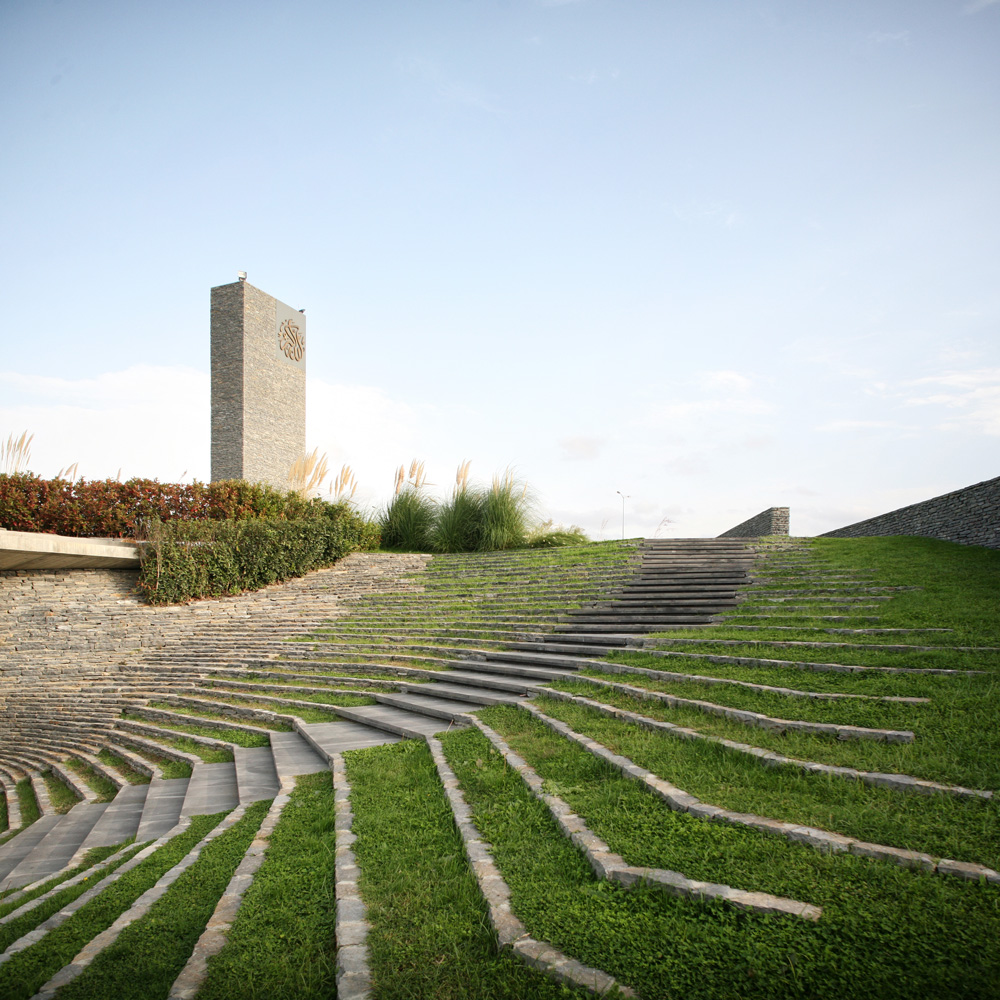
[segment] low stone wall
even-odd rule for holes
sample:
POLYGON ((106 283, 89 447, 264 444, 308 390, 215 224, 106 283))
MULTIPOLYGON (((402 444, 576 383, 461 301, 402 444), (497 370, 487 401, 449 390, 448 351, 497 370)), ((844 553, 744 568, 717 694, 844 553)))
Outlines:
POLYGON ((908 535, 934 538, 963 544, 1000 548, 1000 476, 929 500, 914 504, 825 533, 822 537, 848 538, 857 537, 908 535))
POLYGON ((721 538, 734 537, 757 537, 773 535, 789 535, 789 507, 772 507, 717 536, 721 538))

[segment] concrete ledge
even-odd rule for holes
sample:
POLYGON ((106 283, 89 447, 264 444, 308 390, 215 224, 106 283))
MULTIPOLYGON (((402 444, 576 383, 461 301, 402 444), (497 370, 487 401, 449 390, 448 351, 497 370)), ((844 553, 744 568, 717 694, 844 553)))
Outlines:
POLYGON ((0 570, 43 569, 110 568, 135 569, 139 567, 138 548, 133 544, 122 540, 81 538, 34 532, 22 532, 0 529, 0 570))

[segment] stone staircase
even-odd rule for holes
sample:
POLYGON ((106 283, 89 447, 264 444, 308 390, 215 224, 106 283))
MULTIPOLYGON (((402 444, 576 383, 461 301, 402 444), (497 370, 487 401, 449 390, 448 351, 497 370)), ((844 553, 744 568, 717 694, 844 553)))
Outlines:
MULTIPOLYGON (((821 851, 843 850, 970 879, 1000 877, 985 867, 946 861, 707 805, 548 717, 529 702, 540 693, 597 707, 623 719, 628 713, 552 689, 614 650, 659 649, 668 657, 672 630, 686 630, 682 643, 696 630, 725 622, 760 585, 752 570, 762 545, 742 539, 682 539, 616 547, 606 560, 541 571, 530 553, 438 558, 357 554, 328 571, 258 594, 178 608, 148 609, 125 603, 103 608, 98 622, 86 600, 61 623, 65 644, 57 650, 37 607, 26 616, 10 659, 38 689, 24 696, 8 685, 5 706, 16 723, 0 740, 0 776, 12 831, 20 825, 19 799, 29 784, 42 816, 0 846, 0 891, 23 891, 79 865, 89 850, 127 843, 164 843, 199 815, 229 813, 231 823, 250 804, 274 799, 270 824, 274 826, 297 777, 331 771, 340 805, 350 804, 342 754, 413 739, 429 745, 499 941, 549 976, 600 993, 616 981, 534 940, 504 907, 498 884, 437 736, 447 729, 478 727, 552 810, 566 836, 583 848, 594 872, 627 885, 659 881, 691 899, 717 898, 741 908, 817 921, 821 910, 807 903, 688 879, 674 872, 630 866, 593 835, 499 736, 469 713, 491 706, 516 705, 649 787, 673 808, 735 824, 767 823, 776 835, 808 842, 821 851), (111 801, 100 801, 64 764, 73 757, 117 786, 111 801), (61 816, 50 806, 43 772, 73 787, 82 800, 61 816), (111 649, 83 648, 88 632, 106 628, 116 641, 111 649), (106 750, 123 766, 108 766, 106 750), (180 766, 188 776, 169 777, 180 766)), ((353 901, 338 918, 341 1000, 370 996, 354 861, 338 880, 338 899, 353 901)), ((766 623, 800 607, 821 613, 829 590, 853 612, 851 596, 885 597, 865 582, 828 580, 816 593, 770 591, 759 615, 766 623)), ((170 997, 194 997, 202 973, 192 966, 181 975, 170 997)), ((794 578, 798 564, 795 543, 787 543, 785 559, 769 563, 794 578)), ((349 821, 337 819, 338 856, 352 843, 349 821)), ((212 936, 207 929, 191 961, 203 961, 212 936)), ((975 796, 976 792, 935 784, 934 790, 975 796)), ((670 727, 631 713, 640 725, 670 727)), ((729 741, 742 754, 756 748, 729 741)), ((841 726, 837 739, 856 737, 841 726)), ((592 682, 634 691, 613 681, 592 682)), ((873 775, 873 785, 893 776, 873 775)))

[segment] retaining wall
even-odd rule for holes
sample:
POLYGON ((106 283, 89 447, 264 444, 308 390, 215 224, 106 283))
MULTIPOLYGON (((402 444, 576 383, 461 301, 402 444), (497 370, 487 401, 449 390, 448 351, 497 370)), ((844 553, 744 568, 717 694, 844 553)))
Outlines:
POLYGON ((914 504, 825 533, 821 537, 849 538, 854 537, 908 535, 934 538, 964 544, 1000 548, 1000 476, 929 500, 914 504))
POLYGON ((721 538, 734 537, 756 537, 772 535, 789 535, 789 507, 772 507, 717 536, 721 538))

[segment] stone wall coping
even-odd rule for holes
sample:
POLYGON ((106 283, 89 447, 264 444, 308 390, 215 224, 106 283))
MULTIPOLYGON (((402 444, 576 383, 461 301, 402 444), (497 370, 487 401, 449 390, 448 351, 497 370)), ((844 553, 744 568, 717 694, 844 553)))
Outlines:
POLYGON ((0 570, 33 569, 139 568, 138 548, 133 543, 117 539, 81 538, 48 533, 14 531, 0 528, 0 570))

